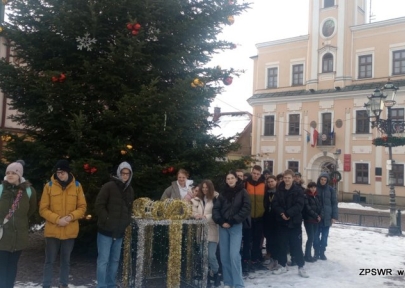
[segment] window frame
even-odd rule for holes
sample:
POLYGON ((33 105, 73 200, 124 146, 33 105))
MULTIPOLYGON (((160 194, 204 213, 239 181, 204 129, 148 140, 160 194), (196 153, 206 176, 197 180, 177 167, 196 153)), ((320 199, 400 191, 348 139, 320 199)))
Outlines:
POLYGON ((279 75, 278 71, 278 67, 274 67, 274 66, 272 67, 267 67, 266 70, 266 89, 273 89, 278 88, 278 75, 279 75), (270 75, 270 70, 275 71, 276 71, 276 75, 270 75), (274 85, 270 86, 270 78, 274 79, 272 80, 272 84, 274 85))
POLYGON ((358 79, 364 79, 373 78, 373 55, 371 54, 365 54, 363 55, 358 55, 358 76, 357 74, 358 79), (368 59, 366 58, 370 58, 370 62, 362 63, 361 64, 361 59, 368 59), (361 72, 361 67, 365 67, 364 76, 361 75, 362 71, 361 72), (369 65, 371 69, 367 70, 367 68, 369 65))
POLYGON ((287 169, 289 169, 293 171, 294 172, 299 172, 299 161, 293 160, 287 160, 287 169), (293 163, 294 163, 294 165, 290 165, 293 163))
POLYGON ((265 169, 269 170, 271 175, 274 175, 274 160, 263 160, 262 166, 264 171, 265 170, 267 170, 265 169), (271 164, 266 166, 267 165, 265 165, 266 161, 269 164, 271 164))
POLYGON ((328 52, 329 53, 325 53, 322 57, 322 73, 329 73, 334 72, 334 56, 333 54, 328 52), (327 69, 325 69, 325 60, 326 60, 330 63, 327 64, 327 69), (328 57, 327 59, 324 58, 328 57))
POLYGON ((355 117, 356 117, 355 123, 356 127, 355 130, 355 134, 370 134, 370 121, 366 110, 356 110, 355 113, 356 113, 355 117), (364 114, 362 118, 359 119, 359 115, 360 113, 364 114), (359 127, 363 127, 364 129, 364 131, 360 131, 359 127), (365 122, 360 124, 359 125, 359 121, 365 122))
POLYGON ((361 162, 357 162, 355 163, 354 164, 354 183, 357 184, 369 184, 370 182, 370 164, 368 163, 361 162), (367 174, 365 179, 365 175, 361 175, 362 181, 358 181, 358 175, 356 175, 360 172, 364 173, 368 173, 367 174), (364 167, 357 167, 361 165, 364 167), (360 169, 358 168, 362 168, 359 172, 358 170, 360 169))
POLYGON ((275 136, 275 115, 264 115, 263 130, 263 136, 275 136), (266 133, 267 123, 268 125, 267 120, 267 118, 269 118, 272 117, 272 130, 270 127, 270 131, 271 133, 271 129, 273 133, 267 134, 266 133))
POLYGON ((288 135, 293 136, 295 136, 300 135, 300 116, 302 116, 298 113, 292 113, 288 115, 288 135), (297 119, 292 119, 295 121, 292 121, 291 117, 297 117, 297 119), (294 124, 294 126, 291 125, 294 124))
POLYGON ((392 164, 392 170, 394 181, 394 186, 405 186, 404 183, 404 164, 396 163, 397 164, 392 164), (398 179, 400 179, 402 180, 402 184, 399 183, 398 179), (403 167, 400 169, 396 169, 400 167, 403 167))
POLYGON ((300 86, 304 85, 304 64, 302 63, 295 63, 297 64, 292 64, 291 69, 291 86, 300 86), (297 72, 294 71, 297 66, 297 68, 300 67, 301 69, 301 70, 297 72), (295 75, 299 76, 298 77, 297 82, 295 80, 295 75))
POLYGON ((324 0, 323 3, 323 8, 327 8, 335 6, 335 1, 333 0, 324 0), (332 1, 333 3, 333 4, 331 3, 332 1))
POLYGON ((401 75, 405 74, 405 49, 400 49, 402 50, 398 50, 392 51, 392 75, 401 75), (395 63, 397 62, 401 63, 400 64, 399 69, 401 70, 397 73, 395 73, 395 63), (403 53, 402 58, 396 59, 395 58, 395 54, 397 54, 398 53, 403 53), (403 63, 403 66, 400 65, 403 63))

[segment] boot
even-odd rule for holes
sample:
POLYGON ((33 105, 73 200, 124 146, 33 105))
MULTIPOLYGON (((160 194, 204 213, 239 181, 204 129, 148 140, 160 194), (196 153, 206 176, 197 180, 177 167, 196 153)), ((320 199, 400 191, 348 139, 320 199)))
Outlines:
POLYGON ((327 260, 326 256, 325 255, 325 251, 322 251, 319 256, 319 259, 322 260, 327 260))
POLYGON ((214 276, 214 287, 220 287, 221 285, 220 277, 219 277, 218 273, 215 273, 214 276))
POLYGON ((243 260, 242 265, 242 273, 244 277, 247 277, 249 274, 249 261, 245 260, 243 260))
POLYGON ((311 263, 315 262, 314 258, 309 254, 310 255, 306 254, 305 253, 304 259, 305 261, 311 263))
POLYGON ((319 250, 317 249, 315 249, 314 256, 315 259, 319 259, 320 253, 319 255, 319 250))

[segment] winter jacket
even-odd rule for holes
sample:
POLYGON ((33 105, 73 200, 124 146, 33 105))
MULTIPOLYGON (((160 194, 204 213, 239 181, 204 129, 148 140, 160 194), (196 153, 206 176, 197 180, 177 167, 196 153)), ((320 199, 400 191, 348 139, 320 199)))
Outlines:
POLYGON ((198 215, 204 215, 207 220, 208 224, 208 241, 210 242, 214 242, 218 243, 219 242, 219 238, 218 225, 213 221, 212 216, 212 212, 214 204, 214 202, 216 202, 218 196, 218 192, 215 192, 214 197, 214 198, 209 200, 207 199, 204 204, 203 200, 197 197, 191 199, 193 216, 198 215))
MULTIPOLYGON (((183 200, 182 199, 179 187, 177 181, 173 181, 171 185, 165 190, 161 197, 161 200, 164 200, 168 198, 177 199, 183 200)), ((193 182, 192 180, 186 180, 186 186, 189 187, 193 182)))
POLYGON ((218 197, 214 204, 212 215, 214 222, 222 227, 223 223, 227 223, 231 225, 238 224, 243 222, 247 219, 250 214, 251 210, 251 205, 250 198, 247 192, 244 188, 242 181, 238 181, 235 187, 232 188, 227 185, 222 193, 218 197))
POLYGON ((279 226, 284 226, 289 228, 293 228, 301 226, 302 222, 302 212, 304 205, 304 195, 300 187, 293 183, 289 190, 285 189, 285 184, 286 183, 282 182, 278 185, 276 193, 272 202, 272 208, 276 214, 277 219, 279 226), (284 220, 281 215, 283 213, 287 218, 291 218, 288 220, 284 220))
POLYGON ((3 236, 0 240, 0 250, 11 252, 22 250, 28 245, 29 217, 34 213, 37 208, 36 192, 28 181, 23 182, 16 186, 11 184, 6 181, 2 181, 3 191, 0 200, 0 224, 2 224, 10 209, 20 189, 24 191, 19 201, 18 206, 13 215, 3 227, 3 236), (29 197, 26 191, 26 187, 31 187, 31 196, 29 197))
POLYGON ((117 173, 117 177, 113 177, 111 181, 103 185, 96 199, 95 206, 95 210, 98 217, 98 232, 106 236, 114 238, 123 238, 126 229, 131 222, 132 208, 132 204, 134 200, 134 193, 133 188, 129 185, 132 178, 132 170, 128 163, 124 162, 120 164, 121 169, 117 173), (131 175, 128 181, 124 183, 120 178, 119 180, 120 171, 125 168, 131 170, 131 175), (124 166, 123 163, 127 163, 124 166))
POLYGON ((264 229, 272 229, 274 230, 277 226, 277 218, 275 213, 273 209, 272 208, 272 201, 273 201, 276 190, 276 188, 272 189, 267 189, 265 194, 264 197, 264 207, 265 211, 263 217, 263 221, 264 229))
POLYGON ((338 209, 336 192, 329 184, 330 179, 328 173, 321 173, 317 181, 317 194, 319 198, 321 204, 323 208, 324 216, 321 222, 323 226, 331 226, 331 219, 338 220, 338 209), (321 176, 327 178, 327 182, 324 186, 320 184, 320 180, 321 176))
POLYGON ((323 218, 323 208, 320 201, 318 197, 316 197, 317 193, 316 191, 313 195, 309 189, 308 188, 305 192, 304 198, 305 202, 303 212, 303 218, 305 222, 318 223, 317 217, 320 216, 322 220, 323 218))
POLYGON ((263 216, 264 210, 264 203, 263 205, 265 190, 266 190, 264 177, 262 176, 257 180, 259 181, 254 181, 250 175, 246 180, 245 183, 245 188, 247 191, 249 195, 251 203, 251 217, 254 218, 259 218, 263 216))
POLYGON ((54 174, 51 178, 51 181, 46 184, 43 191, 40 203, 39 214, 46 220, 44 234, 45 237, 50 237, 63 240, 75 238, 78 236, 79 230, 79 219, 83 218, 86 211, 87 206, 83 190, 82 185, 76 181, 73 175, 69 174, 68 182, 64 190, 61 184, 54 174), (60 218, 64 217, 69 215, 72 219, 68 225, 62 227, 57 224, 60 218))

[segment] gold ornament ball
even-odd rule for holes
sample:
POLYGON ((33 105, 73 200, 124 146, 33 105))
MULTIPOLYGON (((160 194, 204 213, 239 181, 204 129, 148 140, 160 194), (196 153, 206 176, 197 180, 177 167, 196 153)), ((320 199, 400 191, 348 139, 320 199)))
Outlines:
POLYGON ((234 16, 230 15, 229 17, 228 15, 227 21, 228 19, 228 23, 231 25, 234 24, 235 21, 234 16))
POLYGON ((200 81, 198 78, 195 78, 193 81, 193 82, 195 85, 199 85, 200 81))
POLYGON ((3 30, 3 27, 0 26, 0 34, 3 30))
POLYGON ((193 83, 195 82, 191 82, 191 86, 194 88, 198 87, 197 86, 197 85, 193 83))
POLYGON ((122 155, 128 154, 127 153, 127 151, 123 150, 120 151, 122 155))
POLYGON ((132 149, 133 147, 133 146, 129 144, 125 146, 129 149, 132 149))

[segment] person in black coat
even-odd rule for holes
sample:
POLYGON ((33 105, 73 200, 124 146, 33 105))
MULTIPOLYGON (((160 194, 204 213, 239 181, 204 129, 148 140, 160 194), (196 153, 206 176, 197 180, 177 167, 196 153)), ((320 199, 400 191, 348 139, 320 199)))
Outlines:
POLYGON ((244 188, 243 182, 238 178, 235 172, 229 172, 226 177, 226 185, 223 192, 218 197, 214 204, 212 212, 212 217, 214 222, 219 225, 219 236, 220 256, 222 264, 223 278, 224 286, 237 287, 244 287, 242 272, 240 251, 242 236, 242 223, 250 216, 251 204, 249 196, 247 192, 244 188))
POLYGON ((308 276, 304 268, 305 263, 303 255, 301 242, 302 236, 301 226, 302 224, 302 212, 304 205, 304 195, 300 187, 293 183, 293 178, 295 173, 291 170, 286 170, 283 175, 283 181, 278 185, 277 190, 272 203, 272 208, 276 214, 279 227, 278 228, 278 237, 279 249, 278 260, 280 265, 277 270, 273 270, 273 274, 281 274, 287 272, 286 264, 287 262, 287 247, 290 243, 290 251, 298 266, 298 272, 301 277, 307 278, 308 276))
POLYGON ((277 235, 277 216, 272 208, 272 202, 276 193, 277 181, 276 177, 274 175, 270 175, 266 180, 266 191, 264 197, 264 205, 265 211, 263 217, 263 229, 264 235, 266 239, 266 250, 267 254, 265 258, 264 264, 269 265, 268 269, 272 270, 276 267, 278 263, 278 259, 277 254, 279 250, 278 246, 277 235))
POLYGON ((322 213, 323 213, 322 205, 317 197, 317 190, 316 192, 317 184, 314 182, 310 182, 307 187, 309 187, 305 191, 305 203, 303 212, 304 224, 307 235, 307 239, 304 259, 307 262, 314 262, 318 259, 311 256, 311 249, 316 235, 318 230, 319 223, 323 217, 322 213))
POLYGON ((134 192, 130 184, 132 177, 132 169, 129 163, 122 161, 117 170, 117 176, 113 177, 111 181, 103 185, 97 197, 95 205, 95 209, 98 216, 98 224, 97 245, 98 249, 97 268, 97 287, 116 287, 116 276, 120 259, 122 242, 126 229, 130 223, 132 212, 132 204, 134 200, 134 192))

